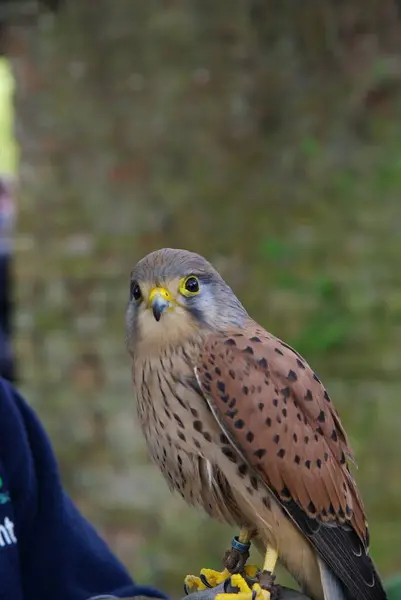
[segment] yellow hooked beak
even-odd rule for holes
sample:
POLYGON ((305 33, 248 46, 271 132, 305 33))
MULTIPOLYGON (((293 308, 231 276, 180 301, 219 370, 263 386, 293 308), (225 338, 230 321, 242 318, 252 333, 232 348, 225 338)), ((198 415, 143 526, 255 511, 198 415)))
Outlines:
POLYGON ((155 287, 151 292, 149 296, 149 301, 148 305, 152 310, 155 320, 159 321, 163 312, 168 309, 172 307, 173 303, 172 297, 170 293, 167 289, 160 287, 155 287))

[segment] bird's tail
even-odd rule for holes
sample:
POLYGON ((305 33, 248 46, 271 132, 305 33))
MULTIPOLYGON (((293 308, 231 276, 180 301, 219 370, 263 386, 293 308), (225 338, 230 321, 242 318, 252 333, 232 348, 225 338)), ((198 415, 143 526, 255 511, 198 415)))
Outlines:
POLYGON ((362 590, 355 596, 348 590, 345 587, 339 579, 322 559, 319 558, 318 561, 324 595, 324 600, 358 600, 362 599, 381 600, 389 600, 380 580, 379 576, 375 572, 375 585, 367 590, 362 590))
POLYGON ((327 565, 324 561, 319 558, 318 560, 322 584, 324 595, 324 600, 349 600, 349 595, 345 591, 340 581, 327 565))

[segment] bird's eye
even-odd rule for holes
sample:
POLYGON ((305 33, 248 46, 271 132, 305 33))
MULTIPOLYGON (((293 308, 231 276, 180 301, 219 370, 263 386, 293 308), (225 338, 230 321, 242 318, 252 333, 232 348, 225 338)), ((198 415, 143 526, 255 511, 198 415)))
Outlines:
POLYGON ((131 300, 133 299, 137 301, 141 299, 142 295, 141 290, 139 285, 136 281, 132 281, 131 283, 130 290, 131 300))
POLYGON ((185 295, 194 295, 198 293, 199 293, 199 281, 197 277, 193 276, 188 276, 183 282, 182 288, 183 288, 185 295))

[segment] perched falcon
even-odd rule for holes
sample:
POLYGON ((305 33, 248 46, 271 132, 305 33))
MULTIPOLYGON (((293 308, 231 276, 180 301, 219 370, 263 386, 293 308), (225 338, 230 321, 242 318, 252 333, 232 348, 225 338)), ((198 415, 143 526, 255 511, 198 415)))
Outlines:
POLYGON ((201 256, 184 250, 163 249, 145 256, 131 273, 130 300, 126 316, 126 344, 132 359, 132 376, 139 420, 152 458, 159 466, 171 489, 178 491, 189 504, 202 507, 210 516, 238 526, 241 532, 234 539, 222 573, 204 568, 199 579, 189 575, 188 581, 199 585, 216 585, 230 575, 232 584, 239 588, 239 595, 221 594, 221 600, 262 600, 280 594, 272 573, 278 560, 285 566, 311 600, 384 600, 386 596, 380 578, 368 553, 369 537, 362 500, 346 461, 353 458, 341 421, 325 388, 308 364, 297 352, 253 321, 233 292, 214 268, 201 256), (256 573, 245 566, 251 539, 266 553, 263 568, 256 573))

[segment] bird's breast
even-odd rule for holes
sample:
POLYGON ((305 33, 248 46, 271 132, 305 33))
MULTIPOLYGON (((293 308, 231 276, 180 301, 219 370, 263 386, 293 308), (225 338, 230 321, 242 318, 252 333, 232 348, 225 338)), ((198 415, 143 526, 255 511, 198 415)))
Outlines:
POLYGON ((192 367, 185 355, 166 357, 134 365, 133 376, 139 421, 144 434, 150 455, 161 470, 171 489, 178 490, 188 503, 200 505, 211 515, 229 522, 243 523, 255 513, 255 506, 260 505, 262 512, 269 509, 270 495, 230 442, 213 415, 206 400, 197 388, 192 367))
POLYGON ((183 442, 181 433, 189 419, 189 415, 193 415, 201 398, 191 385, 191 377, 194 378, 190 366, 181 356, 172 354, 135 362, 133 368, 133 374, 134 392, 136 396, 138 415, 142 428, 152 434, 156 432, 163 437, 183 442))

